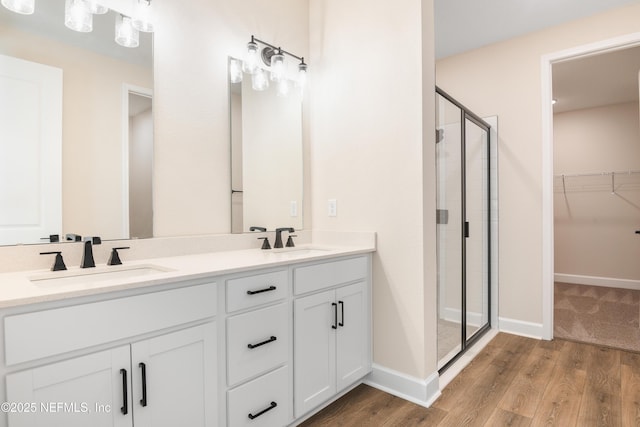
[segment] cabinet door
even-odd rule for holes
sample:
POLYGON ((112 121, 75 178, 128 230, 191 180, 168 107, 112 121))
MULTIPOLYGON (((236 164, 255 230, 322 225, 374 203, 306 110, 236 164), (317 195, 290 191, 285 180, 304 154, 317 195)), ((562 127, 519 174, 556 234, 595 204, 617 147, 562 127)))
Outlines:
POLYGON ((7 400, 17 406, 8 415, 9 427, 123 427, 132 425, 131 396, 129 392, 131 376, 130 367, 130 349, 128 345, 118 348, 6 375, 7 400), (126 373, 126 384, 123 380, 126 373))
POLYGON ((336 299, 338 307, 337 353, 336 367, 337 371, 337 388, 338 392, 360 379, 370 371, 370 357, 368 309, 368 300, 366 292, 367 287, 363 281, 336 290, 336 299))
POLYGON ((133 344, 131 348, 131 355, 133 375, 133 401, 136 427, 160 427, 165 426, 214 427, 217 422, 217 375, 216 332, 215 321, 203 325, 164 335, 133 344))
POLYGON ((336 392, 335 358, 335 330, 331 327, 336 325, 335 315, 337 308, 334 304, 335 291, 331 290, 295 300, 294 305, 294 378, 295 402, 295 416, 299 417, 332 396, 336 392))

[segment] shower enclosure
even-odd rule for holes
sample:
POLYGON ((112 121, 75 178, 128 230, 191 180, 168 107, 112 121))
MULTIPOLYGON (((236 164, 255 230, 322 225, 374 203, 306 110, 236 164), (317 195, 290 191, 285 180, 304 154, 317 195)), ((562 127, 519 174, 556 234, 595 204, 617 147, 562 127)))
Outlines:
POLYGON ((436 88, 437 113, 436 122, 437 218, 438 308, 438 369, 442 372, 476 340, 491 327, 491 296, 492 264, 491 260, 492 244, 492 223, 494 206, 492 194, 497 178, 495 171, 495 151, 490 148, 496 144, 491 142, 491 126, 440 89, 436 88))

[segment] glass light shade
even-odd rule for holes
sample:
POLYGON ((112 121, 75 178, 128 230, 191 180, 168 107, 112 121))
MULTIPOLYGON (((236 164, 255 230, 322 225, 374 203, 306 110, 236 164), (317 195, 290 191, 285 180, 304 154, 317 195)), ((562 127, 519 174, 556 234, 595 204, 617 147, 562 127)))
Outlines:
POLYGON ((106 14, 109 10, 109 8, 100 4, 95 0, 87 0, 87 3, 90 10, 92 14, 106 14))
POLYGON ((93 17, 88 3, 84 0, 66 0, 65 5, 65 26, 75 31, 82 32, 91 32, 93 28, 93 17))
POLYGON ((267 74, 265 70, 258 68, 252 76, 252 88, 257 91, 263 91, 269 88, 269 79, 267 78, 267 74))
POLYGON ((302 61, 299 65, 298 77, 296 82, 296 86, 302 88, 306 85, 307 75, 307 66, 308 65, 303 62, 302 61))
POLYGON ((241 82, 243 78, 242 63, 239 59, 230 59, 229 68, 230 79, 231 83, 237 83, 241 82))
POLYGON ((284 56, 280 51, 271 57, 271 80, 278 82, 282 81, 285 77, 285 72, 286 72, 284 60, 284 56))
POLYGON ((4 7, 11 11, 21 14, 29 15, 34 13, 35 7, 35 0, 2 0, 1 3, 4 7))
POLYGON ((287 97, 289 93, 290 89, 289 81, 285 78, 281 79, 278 83, 277 81, 276 92, 277 96, 282 97, 287 97))
POLYGON ((247 52, 246 57, 243 63, 243 71, 253 75, 258 69, 259 54, 258 53, 258 44, 252 41, 247 44, 247 52))
POLYGON ((137 0, 137 2, 133 18, 133 25, 137 30, 150 33, 154 31, 154 27, 152 21, 152 15, 151 0, 137 0))
POLYGON ((132 18, 127 16, 121 15, 116 16, 115 37, 115 41, 120 45, 125 47, 134 48, 139 46, 139 34, 138 30, 133 27, 132 22, 132 18))

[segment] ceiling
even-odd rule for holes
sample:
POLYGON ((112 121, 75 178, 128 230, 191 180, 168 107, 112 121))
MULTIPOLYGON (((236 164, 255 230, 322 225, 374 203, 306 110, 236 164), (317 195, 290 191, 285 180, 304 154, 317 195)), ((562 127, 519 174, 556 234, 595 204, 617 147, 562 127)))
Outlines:
MULTIPOLYGON (((435 42, 436 60, 515 37, 633 3, 640 3, 639 0, 435 0, 435 42)), ((640 48, 633 48, 567 61, 553 65, 553 97, 558 100, 553 112, 559 112, 638 100, 638 72, 640 68, 640 48)))

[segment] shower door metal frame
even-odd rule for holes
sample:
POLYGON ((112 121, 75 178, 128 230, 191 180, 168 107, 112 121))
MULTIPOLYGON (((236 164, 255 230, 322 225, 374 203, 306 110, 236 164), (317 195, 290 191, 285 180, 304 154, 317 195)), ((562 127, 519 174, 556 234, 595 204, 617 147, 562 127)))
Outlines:
POLYGON ((462 251, 461 260, 461 288, 461 350, 437 371, 441 374, 446 370, 465 353, 467 349, 483 336, 491 327, 491 264, 491 212, 491 138, 490 125, 466 107, 436 85, 436 93, 460 109, 461 131, 461 211, 464 215, 461 215, 461 247, 462 251), (487 213, 487 243, 486 247, 487 255, 487 323, 483 325, 475 332, 471 338, 467 338, 467 303, 466 298, 467 294, 466 241, 468 237, 469 225, 467 220, 466 201, 466 120, 471 121, 486 132, 487 141, 486 145, 487 213))

